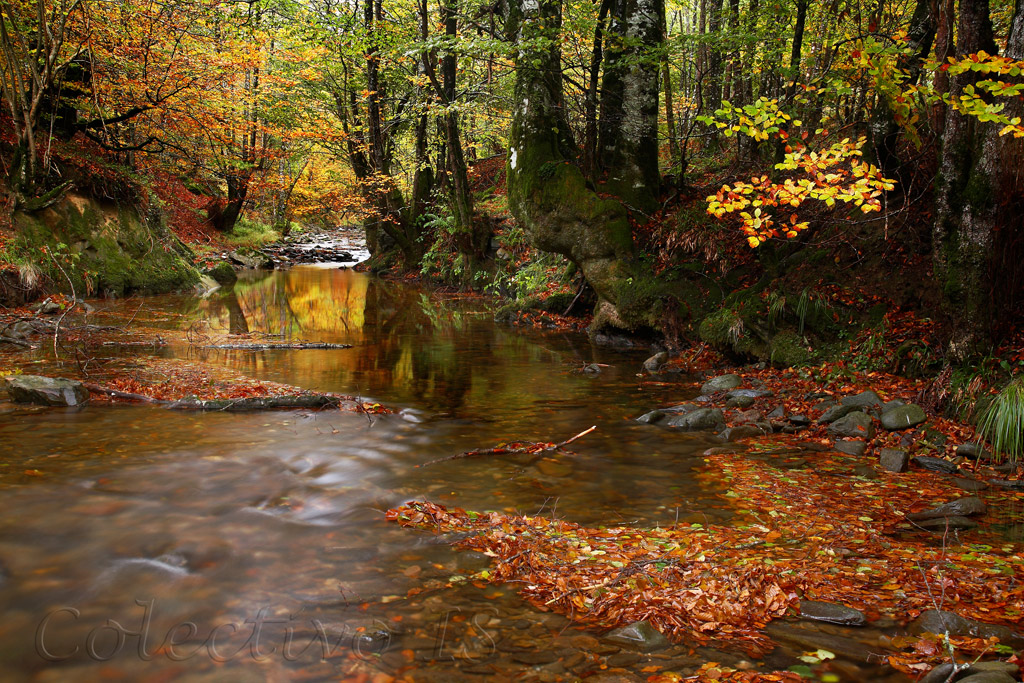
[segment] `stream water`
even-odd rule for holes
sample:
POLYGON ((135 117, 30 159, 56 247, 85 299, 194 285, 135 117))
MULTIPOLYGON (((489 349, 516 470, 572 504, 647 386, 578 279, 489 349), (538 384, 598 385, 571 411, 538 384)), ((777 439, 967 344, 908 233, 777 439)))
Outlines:
MULTIPOLYGON (((9 681, 177 680, 206 681, 339 680, 364 672, 405 675, 415 680, 569 680, 616 668, 645 679, 647 666, 687 673, 706 660, 742 665, 743 654, 680 646, 649 655, 619 649, 591 631, 520 601, 513 586, 439 587, 462 569, 487 567, 487 557, 455 551, 441 538, 385 523, 383 510, 414 498, 469 508, 552 514, 587 524, 700 522, 729 523, 731 513, 721 498, 691 477, 713 435, 682 434, 636 424, 630 419, 658 404, 684 400, 699 390, 687 377, 668 385, 642 384, 637 374, 648 350, 614 351, 593 346, 581 335, 521 330, 495 324, 480 300, 443 300, 416 288, 339 269, 299 268, 253 276, 205 300, 176 296, 145 298, 143 316, 172 325, 202 325, 214 330, 277 334, 286 338, 353 344, 352 349, 247 351, 170 346, 157 353, 196 357, 259 377, 315 390, 355 394, 397 409, 384 417, 340 412, 182 413, 151 406, 89 406, 79 409, 43 409, 0 402, 1 481, 4 500, 0 513, 0 667, 9 681), (593 425, 598 428, 558 458, 467 458, 419 466, 435 459, 512 440, 561 441, 593 425), (581 372, 588 363, 606 364, 598 375, 581 372)), ((838 668, 844 680, 882 680, 888 674, 853 658, 838 668)), ((879 631, 823 628, 821 635, 871 646, 879 631)), ((781 647, 757 668, 788 667, 799 652, 781 647)), ((138 301, 101 304, 135 310, 138 301)))

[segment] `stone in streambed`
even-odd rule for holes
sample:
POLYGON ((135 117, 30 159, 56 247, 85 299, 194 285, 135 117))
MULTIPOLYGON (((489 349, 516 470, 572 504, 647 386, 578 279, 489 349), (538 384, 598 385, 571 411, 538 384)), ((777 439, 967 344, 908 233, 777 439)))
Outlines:
POLYGON ((841 440, 835 442, 834 447, 839 452, 855 456, 861 456, 866 452, 867 444, 864 440, 841 440))
POLYGON ((736 441, 745 438, 763 436, 766 432, 759 427, 752 425, 741 425, 725 429, 719 436, 727 441, 736 441))
POLYGON ((750 398, 754 399, 774 396, 773 392, 764 390, 746 389, 736 389, 728 392, 725 396, 726 399, 739 398, 750 398))
POLYGON ((971 674, 964 678, 957 678, 958 683, 1016 683, 1017 679, 1004 672, 981 672, 983 673, 971 674))
POLYGON ((712 378, 703 384, 700 392, 705 395, 736 389, 742 385, 742 378, 734 374, 727 374, 712 378))
POLYGON ((819 424, 830 424, 850 414, 859 410, 857 406, 847 405, 833 405, 826 410, 817 420, 819 424))
POLYGON ((19 403, 29 403, 50 406, 73 406, 82 404, 89 399, 89 392, 80 382, 63 378, 54 378, 32 375, 15 375, 6 377, 7 391, 12 401, 19 403))
POLYGON ((981 445, 977 443, 965 443, 957 446, 956 451, 957 456, 975 460, 979 458, 983 453, 983 449, 981 445))
POLYGON ((801 600, 799 604, 801 618, 811 620, 847 626, 864 626, 867 622, 866 616, 858 610, 838 604, 833 603, 801 600))
POLYGON ((873 438, 875 434, 875 429, 871 417, 864 412, 856 411, 850 413, 834 422, 828 427, 828 431, 835 436, 868 439, 873 438))
POLYGON ((912 459, 912 462, 925 469, 951 474, 958 470, 958 466, 954 463, 945 460, 941 458, 930 456, 919 456, 912 459))
POLYGON ((961 498, 947 502, 933 509, 905 515, 907 520, 914 521, 920 521, 944 517, 983 515, 987 510, 985 503, 979 498, 973 496, 961 498))
POLYGON ((999 661, 984 661, 970 664, 966 670, 967 675, 972 675, 982 673, 1002 673, 1013 676, 1020 676, 1020 669, 1017 664, 1011 662, 999 661))
POLYGON ((960 516, 951 516, 945 517, 935 518, 914 522, 914 526, 930 531, 943 532, 957 530, 969 530, 978 527, 978 523, 966 517, 960 516))
POLYGON ((644 361, 643 365, 643 369, 649 373, 657 373, 665 364, 669 358, 668 353, 663 351, 656 354, 644 361))
POLYGON ((223 261, 203 272, 221 286, 229 286, 237 282, 238 277, 233 267, 228 263, 223 261))
POLYGON ((858 394, 844 397, 840 400, 843 406, 852 406, 858 408, 881 408, 884 403, 877 393, 871 390, 867 390, 858 394))
POLYGON ((754 398, 742 396, 738 396, 736 397, 728 398, 725 404, 726 408, 734 408, 745 409, 750 407, 754 404, 755 400, 754 398))
POLYGON ((666 415, 666 413, 660 410, 653 410, 635 419, 636 422, 643 424, 653 424, 663 419, 666 415))
POLYGON ((927 417, 922 407, 912 404, 906 404, 908 405, 896 406, 883 412, 880 419, 883 428, 890 431, 903 430, 916 426, 926 421, 927 417))
POLYGON ((985 482, 973 479, 961 477, 954 477, 952 480, 955 485, 961 489, 966 491, 973 492, 980 491, 989 488, 989 485, 985 482))
POLYGON ((691 431, 704 430, 719 431, 724 428, 724 417, 722 411, 716 408, 702 408, 686 413, 669 417, 660 423, 667 426, 691 431))
POLYGON ((1024 647, 1024 635, 1006 626, 989 624, 965 618, 955 613, 942 610, 928 610, 921 613, 919 617, 910 624, 909 629, 912 634, 930 633, 943 634, 947 632, 951 635, 984 638, 997 637, 1001 644, 1016 648, 1024 647))
POLYGON ((879 463, 883 469, 896 473, 902 473, 908 471, 910 458, 908 452, 902 449, 886 448, 882 448, 879 454, 879 463))
POLYGON ((669 640, 647 621, 639 621, 614 629, 605 636, 606 640, 631 647, 646 652, 662 649, 669 646, 669 640))

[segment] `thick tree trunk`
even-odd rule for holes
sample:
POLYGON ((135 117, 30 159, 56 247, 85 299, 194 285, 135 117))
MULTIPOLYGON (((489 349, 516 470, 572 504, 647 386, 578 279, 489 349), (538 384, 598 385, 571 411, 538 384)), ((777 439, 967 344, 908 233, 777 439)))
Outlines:
POLYGON ((565 255, 578 265, 599 297, 603 322, 629 328, 632 321, 624 319, 617 307, 635 255, 627 208, 617 201, 601 198, 589 188, 583 173, 573 163, 577 153, 565 116, 559 43, 562 0, 517 0, 509 4, 505 33, 517 42, 515 97, 507 170, 508 195, 511 211, 536 248, 565 255))
MULTIPOLYGON (((981 351, 992 341, 993 289, 992 255, 995 235, 1011 218, 1013 197, 1000 197, 1007 175, 1017 171, 1000 168, 1000 140, 992 137, 995 127, 949 107, 945 124, 940 174, 936 190, 936 215, 933 227, 933 252, 936 277, 942 289, 946 312, 951 326, 949 349, 952 359, 959 362, 981 351)), ((958 55, 963 56, 983 50, 993 55, 997 49, 993 38, 988 0, 961 0, 957 31, 959 39, 958 55)), ((951 95, 956 99, 980 77, 974 72, 968 72, 952 78, 951 95)))
POLYGON ((606 191, 620 198, 630 207, 649 214, 657 208, 661 174, 658 167, 659 61, 658 48, 662 42, 663 0, 612 0, 601 97, 598 152, 600 168, 606 191))

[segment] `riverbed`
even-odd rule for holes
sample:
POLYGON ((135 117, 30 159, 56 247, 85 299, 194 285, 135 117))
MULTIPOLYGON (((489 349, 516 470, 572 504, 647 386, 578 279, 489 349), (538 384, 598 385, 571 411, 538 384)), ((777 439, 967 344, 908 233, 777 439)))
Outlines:
MULTIPOLYGON (((384 510, 412 499, 471 509, 550 515, 590 525, 730 524, 734 514, 720 492, 693 477, 705 450, 719 443, 711 433, 679 433, 634 422, 652 406, 685 400, 699 394, 699 380, 679 375, 650 383, 639 374, 649 349, 616 350, 592 345, 584 335, 495 324, 484 299, 443 297, 415 286, 375 278, 347 269, 320 266, 246 275, 234 287, 206 297, 167 296, 94 304, 100 313, 126 315, 151 325, 350 345, 343 349, 228 350, 173 343, 144 353, 197 360, 305 389, 353 395, 394 409, 387 415, 318 411, 180 413, 156 406, 90 405, 77 409, 31 408, 0 401, 0 440, 5 450, 0 476, 5 504, 0 511, 0 663, 7 681, 169 680, 212 681, 334 680, 396 676, 417 680, 572 680, 614 670, 642 681, 651 671, 691 672, 706 661, 770 670, 797 663, 798 649, 781 647, 763 660, 749 662, 742 653, 679 645, 647 655, 602 640, 603 633, 533 607, 516 596, 516 586, 449 582, 452 577, 488 567, 489 557, 454 550, 447 537, 404 529, 384 521, 384 510), (560 442, 593 426, 597 429, 571 446, 571 453, 444 459, 460 453, 514 441, 560 442)), ((854 657, 836 668, 842 680, 908 680, 854 657)), ((806 628, 871 650, 880 629, 806 628)))

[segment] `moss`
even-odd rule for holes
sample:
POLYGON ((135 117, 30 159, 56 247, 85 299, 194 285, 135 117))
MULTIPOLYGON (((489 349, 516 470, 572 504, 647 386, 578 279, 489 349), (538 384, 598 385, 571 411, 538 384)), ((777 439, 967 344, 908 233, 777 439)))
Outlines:
POLYGON ((814 358, 814 354, 808 350, 801 337, 794 332, 784 331, 775 335, 769 340, 767 353, 769 362, 778 367, 797 367, 809 364, 814 358))
POLYGON ((143 215, 133 207, 103 203, 77 195, 70 195, 52 208, 35 214, 17 213, 13 219, 19 235, 17 248, 26 256, 35 260, 54 288, 67 292, 69 279, 77 294, 98 293, 109 295, 122 295, 135 292, 158 293, 190 287, 199 280, 198 271, 184 259, 189 252, 166 227, 159 213, 153 212, 143 215))

